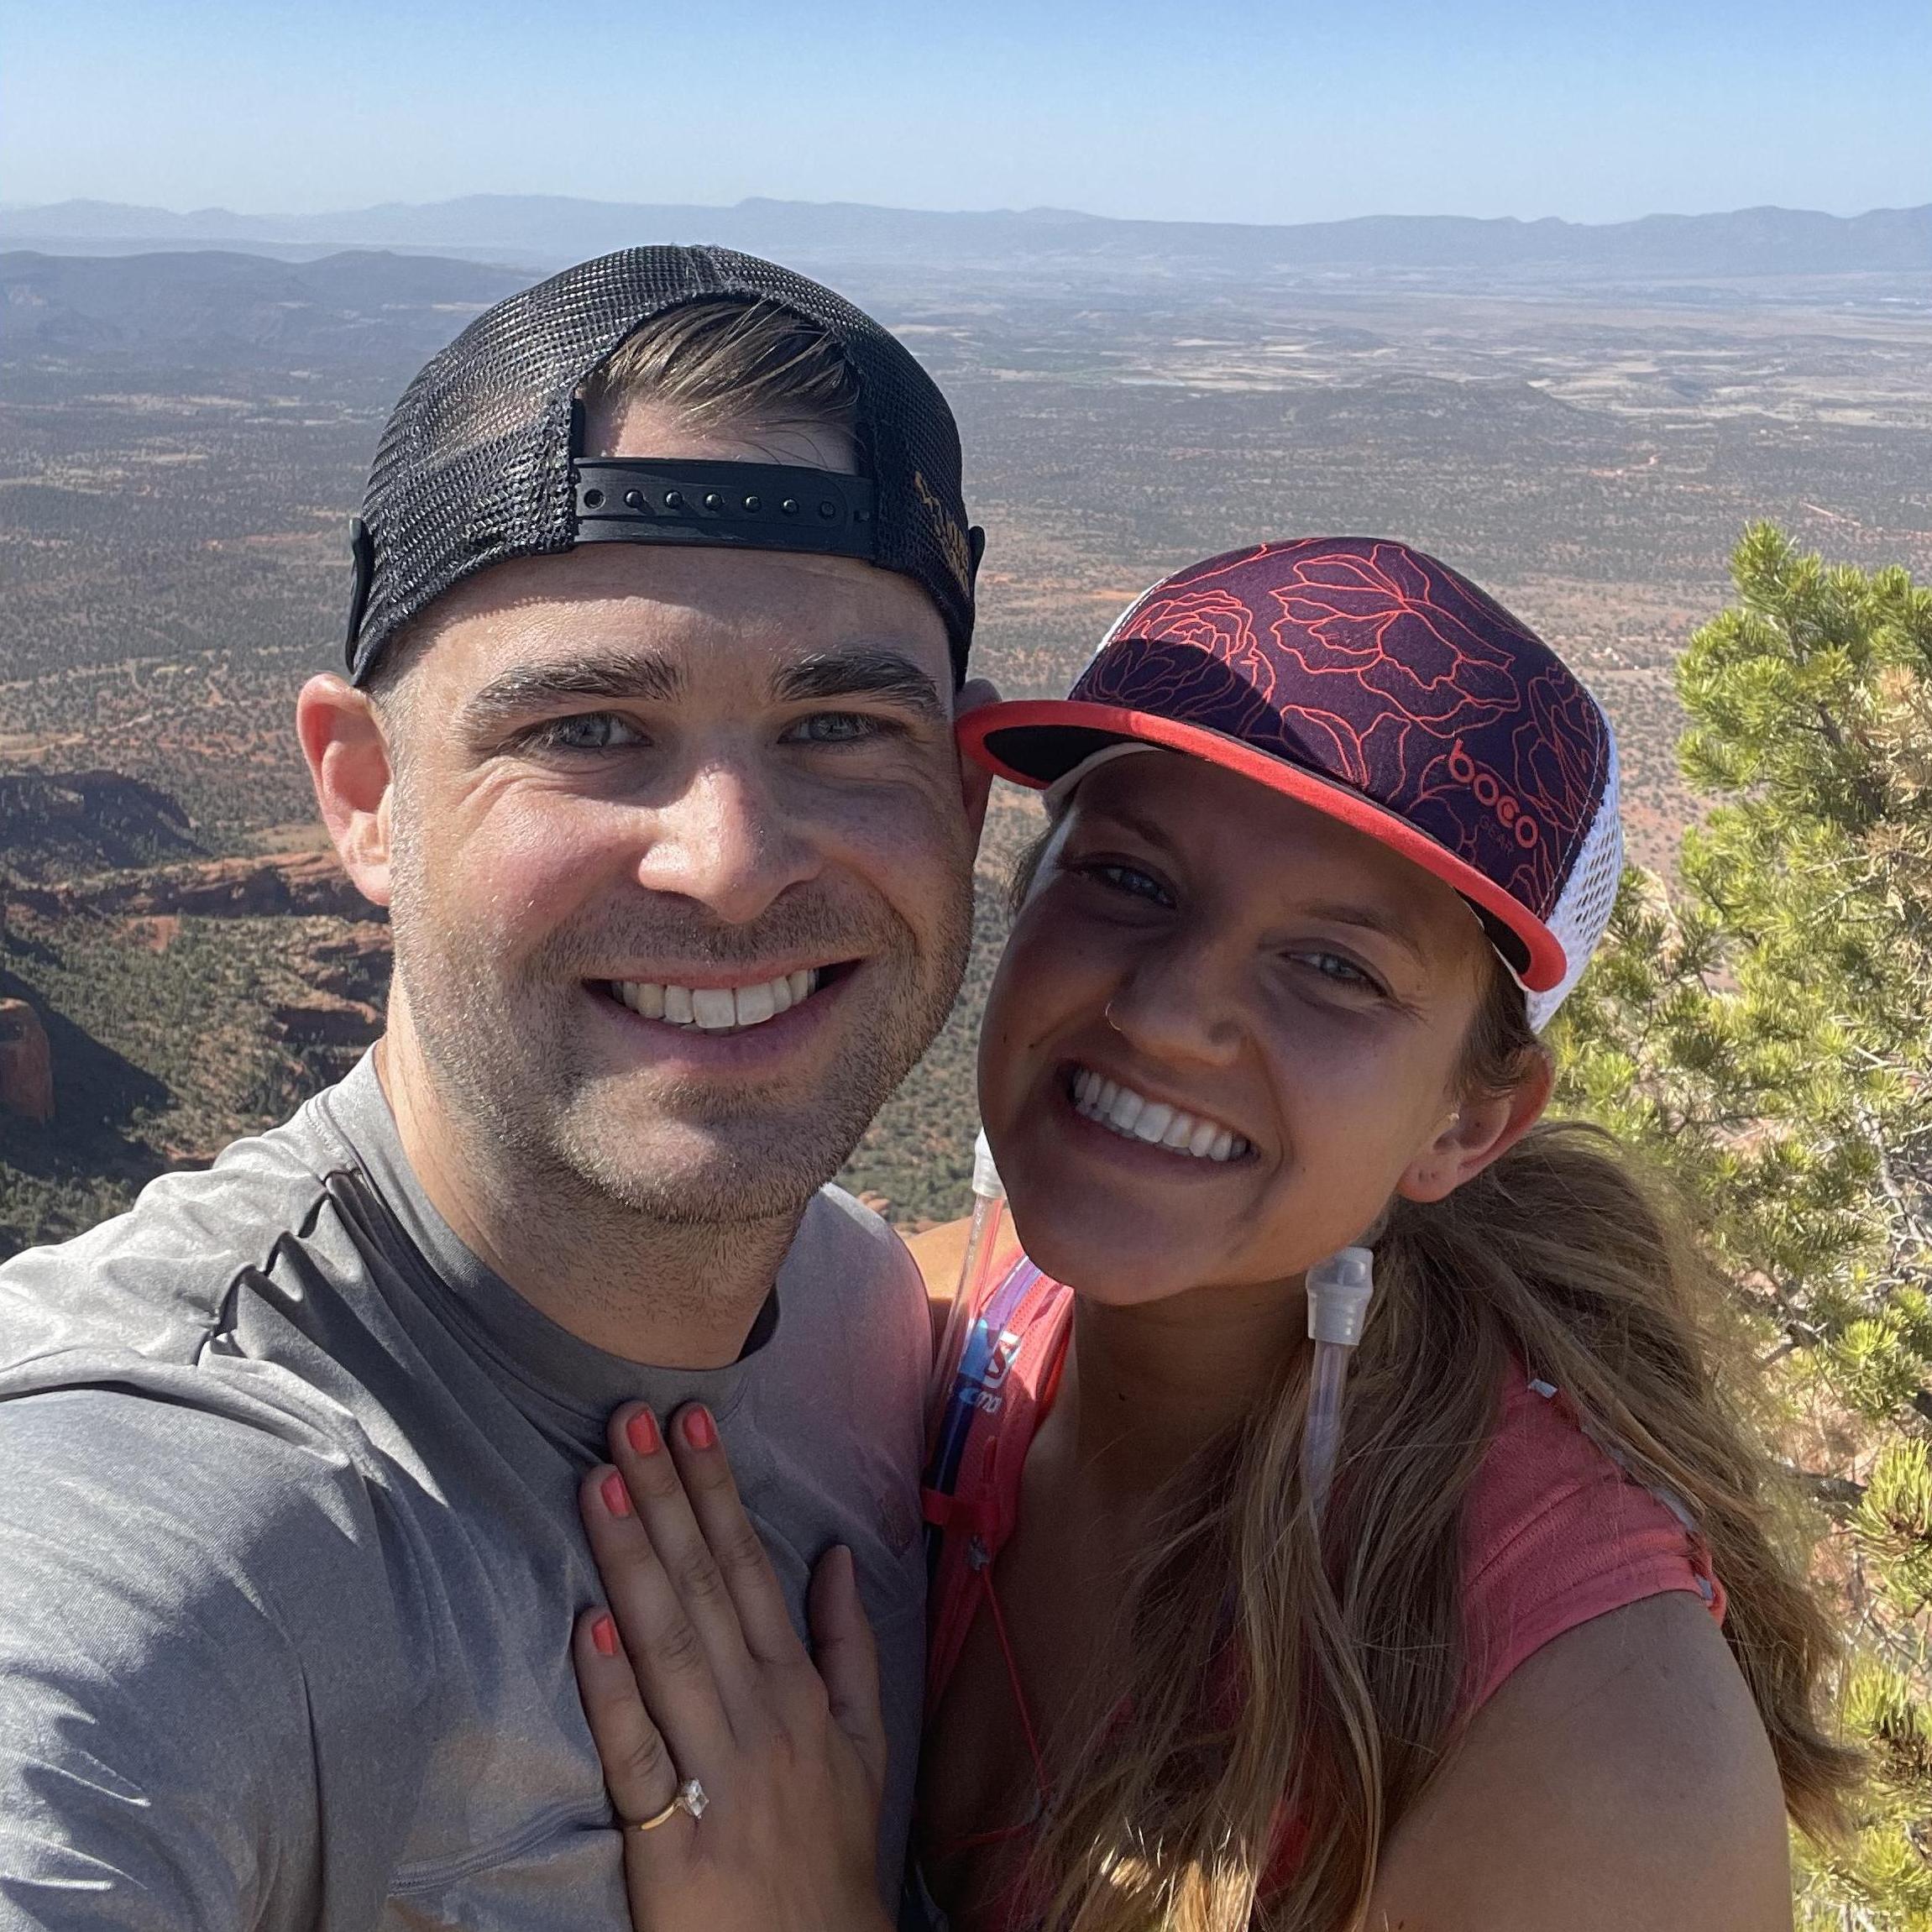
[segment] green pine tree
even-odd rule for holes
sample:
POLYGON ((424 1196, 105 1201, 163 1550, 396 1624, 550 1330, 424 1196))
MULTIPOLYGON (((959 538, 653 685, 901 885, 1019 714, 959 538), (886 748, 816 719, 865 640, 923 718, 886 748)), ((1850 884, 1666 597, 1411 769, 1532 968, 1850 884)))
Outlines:
POLYGON ((1605 949, 1559 1023, 1563 1100, 1646 1149, 1702 1207, 1779 1406, 1769 1418, 1809 1500, 1816 1574, 1840 1598, 1851 1642, 1843 1696, 1846 1725, 1870 1752, 1873 1774, 1852 1843, 1800 1850, 1798 1924, 1932 1932, 1932 594, 1903 572, 1828 568, 1767 526, 1750 529, 1732 560, 1739 601, 1694 635, 1678 670, 1689 725, 1679 759, 1709 811, 1686 838, 1676 880, 1627 873, 1605 949))

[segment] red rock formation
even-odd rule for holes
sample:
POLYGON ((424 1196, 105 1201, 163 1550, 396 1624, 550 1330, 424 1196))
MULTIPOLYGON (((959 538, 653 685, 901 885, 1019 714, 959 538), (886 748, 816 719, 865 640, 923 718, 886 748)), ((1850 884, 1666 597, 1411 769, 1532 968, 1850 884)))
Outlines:
POLYGON ((13 882, 9 895, 24 908, 55 917, 84 910, 109 916, 149 918, 175 916, 228 917, 292 914, 328 914, 363 922, 383 920, 386 914, 364 900, 348 881, 332 853, 306 853, 282 856, 223 860, 53 885, 13 882))
POLYGON ((54 1095, 50 1050, 46 1033, 37 1013, 26 1001, 15 998, 0 998, 0 1107, 40 1124, 50 1121, 54 1113, 54 1095))

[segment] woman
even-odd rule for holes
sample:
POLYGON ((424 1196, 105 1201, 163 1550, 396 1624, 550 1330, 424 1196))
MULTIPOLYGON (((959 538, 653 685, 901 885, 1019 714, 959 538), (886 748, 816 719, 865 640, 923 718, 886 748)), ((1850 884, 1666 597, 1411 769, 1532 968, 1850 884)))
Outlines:
MULTIPOLYGON (((1829 1627, 1768 1532, 1762 1463, 1715 1389, 1699 1331, 1699 1263, 1600 1134, 1540 1122, 1552 1076, 1539 1035, 1605 928, 1620 868, 1615 743, 1601 709, 1547 648, 1470 583, 1399 543, 1315 539, 1213 558, 1158 585, 1124 614, 1066 702, 993 705, 961 724, 969 754, 1046 794, 1051 830, 1026 872, 982 1035, 981 1107, 1025 1254, 961 1323, 971 1345, 941 1366, 942 1440, 927 1491, 935 1545, 929 1716, 917 1850, 924 1878, 959 1932, 1053 1928, 1772 1928, 1790 1923, 1784 1814, 1827 1829, 1852 1767, 1815 1714, 1829 1627), (1375 1291, 1350 1370, 1332 1484, 1302 1467, 1310 1380, 1308 1270, 1356 1243, 1373 1249, 1375 1291)), ((880 1747, 850 1565, 829 1558, 813 1605, 819 1670, 791 1634, 707 1417, 682 1417, 668 1455, 647 1419, 623 1416, 584 1505, 616 1614, 585 1619, 577 1657, 627 1843, 639 1925, 874 1925, 867 1846, 880 1747), (672 1799, 675 1766, 713 1804, 700 1821, 672 1799)))

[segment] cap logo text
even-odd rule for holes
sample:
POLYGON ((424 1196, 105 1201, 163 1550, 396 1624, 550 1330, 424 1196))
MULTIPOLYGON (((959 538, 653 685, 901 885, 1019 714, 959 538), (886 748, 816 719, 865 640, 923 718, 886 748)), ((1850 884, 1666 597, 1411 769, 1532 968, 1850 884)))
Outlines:
POLYGON ((1526 850, 1538 844, 1541 832, 1536 820, 1487 771, 1480 770, 1467 753, 1460 739, 1452 746, 1448 762, 1451 777, 1469 786, 1479 803, 1494 813, 1501 824, 1511 830, 1518 845, 1526 850))

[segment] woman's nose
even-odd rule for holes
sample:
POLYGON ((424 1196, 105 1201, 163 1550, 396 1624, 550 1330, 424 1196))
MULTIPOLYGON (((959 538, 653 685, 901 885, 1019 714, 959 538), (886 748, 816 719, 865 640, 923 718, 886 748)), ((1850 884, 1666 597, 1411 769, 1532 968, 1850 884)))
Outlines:
POLYGON ((763 914, 786 889, 813 876, 819 867, 816 856, 795 815, 784 811, 757 775, 735 763, 717 762, 697 768, 676 797, 652 809, 650 840, 636 867, 637 880, 649 890, 676 894, 701 904, 724 923, 746 924, 763 914))
POLYGON ((1137 1050, 1152 1059, 1193 1061, 1214 1065, 1228 1065, 1240 1054, 1243 1030, 1226 964, 1216 959, 1209 949, 1191 946, 1163 950, 1139 959, 1118 985, 1106 1008, 1107 1022, 1137 1050))

